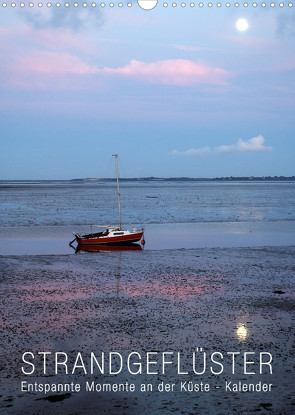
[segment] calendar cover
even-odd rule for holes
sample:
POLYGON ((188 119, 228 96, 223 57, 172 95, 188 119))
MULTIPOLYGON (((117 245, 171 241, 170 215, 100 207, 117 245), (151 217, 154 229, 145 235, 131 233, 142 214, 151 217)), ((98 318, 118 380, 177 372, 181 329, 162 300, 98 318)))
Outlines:
POLYGON ((258 414, 288 415, 295 412, 294 383, 294 338, 295 178, 294 174, 295 90, 295 5, 292 1, 238 2, 199 2, 146 0, 105 2, 39 1, 2 1, 0 5, 0 128, 1 154, 0 183, 0 363, 1 369, 0 414, 55 415, 120 414, 124 415, 193 414, 207 415, 258 414))

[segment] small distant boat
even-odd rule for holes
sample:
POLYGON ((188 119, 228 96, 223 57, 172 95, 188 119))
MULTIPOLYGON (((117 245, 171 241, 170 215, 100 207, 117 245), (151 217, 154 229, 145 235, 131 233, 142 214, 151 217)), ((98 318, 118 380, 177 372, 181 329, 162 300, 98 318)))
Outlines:
POLYGON ((113 157, 115 157, 117 182, 118 201, 120 224, 120 226, 114 226, 108 225, 104 226, 98 225, 92 225, 92 227, 100 228, 104 228, 106 230, 99 232, 92 233, 81 235, 75 232, 75 239, 69 243, 72 245, 76 240, 79 246, 108 245, 127 245, 135 243, 141 241, 143 246, 145 242, 143 238, 144 236, 144 228, 140 232, 135 228, 132 229, 132 231, 127 230, 123 230, 122 223, 120 197, 119 177, 118 172, 118 154, 113 154, 113 157))

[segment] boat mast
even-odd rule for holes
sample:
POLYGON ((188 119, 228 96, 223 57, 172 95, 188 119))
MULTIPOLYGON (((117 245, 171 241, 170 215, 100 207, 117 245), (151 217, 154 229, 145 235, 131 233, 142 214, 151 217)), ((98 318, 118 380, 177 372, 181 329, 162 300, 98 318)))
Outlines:
POLYGON ((120 230, 122 230, 122 220, 121 213, 120 196, 119 180, 118 169, 118 154, 113 154, 113 157, 115 157, 116 167, 117 184, 118 200, 119 211, 120 223, 120 230))

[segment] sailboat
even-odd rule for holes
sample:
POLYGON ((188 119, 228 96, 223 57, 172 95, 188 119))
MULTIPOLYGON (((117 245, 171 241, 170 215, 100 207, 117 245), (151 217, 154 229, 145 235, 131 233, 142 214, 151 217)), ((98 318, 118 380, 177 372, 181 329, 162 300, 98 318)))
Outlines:
POLYGON ((142 245, 145 243, 143 238, 144 234, 144 229, 138 231, 135 227, 131 231, 127 230, 123 230, 122 223, 120 195, 119 177, 118 172, 118 154, 111 155, 115 158, 116 169, 118 201, 119 212, 120 226, 114 226, 108 225, 104 226, 100 225, 92 225, 91 229, 92 228, 104 228, 104 230, 100 232, 91 233, 82 235, 75 233, 75 239, 69 243, 71 246, 76 240, 79 246, 108 245, 127 245, 141 241, 142 245))

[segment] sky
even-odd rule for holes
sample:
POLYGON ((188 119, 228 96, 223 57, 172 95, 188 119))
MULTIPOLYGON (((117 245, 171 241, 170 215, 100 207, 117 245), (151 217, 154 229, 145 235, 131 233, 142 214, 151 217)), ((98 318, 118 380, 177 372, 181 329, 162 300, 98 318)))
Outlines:
POLYGON ((243 6, 219 7, 189 7, 173 6, 171 1, 165 9, 161 1, 152 11, 142 10, 135 1, 130 8, 125 1, 122 8, 114 1, 114 7, 87 6, 74 8, 72 1, 69 7, 39 7, 20 6, 18 1, 15 8, 3 6, 0 11, 0 149, 1 158, 0 180, 29 179, 65 179, 110 176, 109 164, 113 153, 119 153, 120 175, 124 177, 183 177, 264 176, 294 176, 295 131, 295 4, 290 8, 288 4, 262 7, 243 6), (247 30, 238 30, 237 21, 245 18, 248 26, 247 30))

